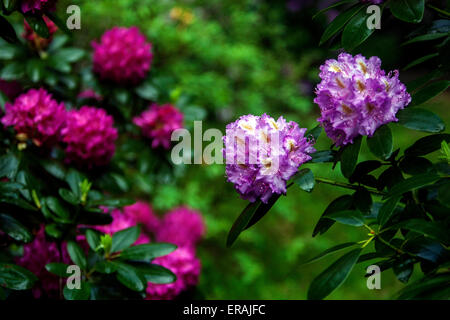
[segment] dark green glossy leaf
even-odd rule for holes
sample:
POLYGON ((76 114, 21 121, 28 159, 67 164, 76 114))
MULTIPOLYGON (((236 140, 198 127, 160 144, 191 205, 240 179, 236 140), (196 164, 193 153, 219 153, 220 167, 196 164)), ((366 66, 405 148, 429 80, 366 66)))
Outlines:
POLYGON ((80 284, 80 289, 72 288, 74 289, 69 289, 66 283, 66 285, 63 290, 63 294, 65 299, 68 300, 89 300, 90 296, 91 286, 89 282, 82 281, 80 284))
POLYGON ((116 262, 117 267, 117 271, 116 276, 117 280, 130 289, 134 291, 143 291, 146 287, 147 284, 144 276, 139 274, 137 270, 133 267, 127 264, 121 263, 116 262))
POLYGON ((30 26, 40 37, 45 38, 49 38, 50 35, 49 32, 47 25, 44 20, 42 16, 38 15, 34 15, 28 14, 24 16, 26 20, 30 26))
POLYGON ((313 190, 315 183, 314 175, 310 169, 302 169, 297 173, 296 177, 294 181, 301 189, 305 191, 310 192, 313 190))
POLYGON ((70 217, 70 213, 66 206, 57 198, 55 197, 48 197, 46 198, 45 199, 45 203, 52 212, 53 212, 59 217, 64 220, 68 220, 70 217))
POLYGON ((377 218, 378 224, 381 226, 385 225, 392 216, 397 205, 401 198, 400 196, 396 196, 389 199, 385 202, 384 202, 379 211, 377 218))
POLYGON ((362 5, 355 5, 338 15, 328 26, 325 30, 320 40, 319 46, 320 45, 321 45, 331 38, 334 35, 344 28, 345 24, 357 13, 365 6, 362 5))
POLYGON ((356 242, 346 242, 348 243, 343 243, 332 247, 324 251, 318 255, 304 263, 304 264, 308 264, 319 260, 328 255, 342 250, 351 246, 353 246, 357 244, 356 242))
POLYGON ((22 267, 13 264, 5 263, 0 263, 0 287, 3 287, 14 290, 26 290, 32 288, 34 284, 38 279, 33 273, 26 269, 22 267))
POLYGON ((341 171, 344 176, 344 177, 348 178, 351 176, 355 169, 357 163, 361 145, 362 137, 357 137, 352 144, 349 144, 343 147, 340 159, 341 163, 341 171))
POLYGON ((68 274, 67 271, 68 265, 64 263, 54 262, 56 263, 50 263, 46 264, 45 269, 49 272, 54 274, 60 277, 66 278, 70 276, 69 272, 68 274))
POLYGON ((352 175, 349 179, 349 183, 360 182, 361 178, 361 177, 377 169, 381 166, 381 162, 376 160, 369 160, 360 163, 357 165, 352 175))
POLYGON ((442 141, 450 142, 450 134, 436 134, 434 135, 426 136, 416 141, 412 146, 405 150, 405 155, 412 156, 422 156, 431 153, 440 149, 442 141))
POLYGON ((350 208, 353 202, 353 198, 349 195, 345 195, 336 199, 330 203, 323 213, 314 229, 312 236, 315 237, 316 235, 325 233, 334 223, 334 220, 327 218, 330 214, 344 210, 346 210, 350 208))
POLYGON ((0 214, 0 229, 14 239, 18 241, 26 242, 30 242, 33 238, 31 232, 21 223, 14 218, 8 215, 4 214, 0 214))
POLYGON ((365 41, 376 29, 369 29, 367 26, 367 21, 369 17, 365 9, 361 10, 354 16, 351 19, 345 27, 342 34, 342 46, 346 49, 350 51, 352 50, 365 41))
POLYGON ((87 229, 85 233, 86 237, 86 239, 90 247, 93 251, 97 251, 101 243, 100 239, 101 233, 95 230, 89 229, 87 229))
POLYGON ((13 80, 17 80, 23 77, 24 75, 24 70, 23 65, 17 62, 13 62, 6 64, 6 65, 0 72, 0 78, 7 81, 13 80))
POLYGON ((85 51, 81 49, 77 48, 62 48, 58 50, 53 54, 54 59, 67 63, 73 63, 78 61, 84 57, 85 53, 85 51))
POLYGON ((120 253, 120 258, 126 260, 137 260, 144 261, 151 260, 158 257, 167 255, 176 250, 177 246, 172 244, 166 243, 153 243, 149 244, 143 244, 134 246, 127 248, 120 253))
POLYGON ((312 154, 311 155, 312 159, 311 162, 314 163, 332 162, 335 160, 335 156, 336 152, 329 150, 326 150, 322 151, 318 151, 312 154))
POLYGON ((425 173, 432 169, 433 165, 431 161, 425 158, 421 157, 415 157, 405 156, 407 157, 403 158, 399 165, 400 169, 404 172, 411 175, 415 175, 425 173))
POLYGON ((259 200, 248 204, 236 220, 233 225, 228 235, 226 244, 228 248, 234 243, 241 233, 247 226, 256 212, 256 211, 261 203, 259 200))
POLYGON ((445 124, 439 116, 432 112, 424 109, 416 108, 407 108, 399 111, 396 115, 399 120, 399 124, 400 124, 407 128, 422 131, 435 133, 443 131, 445 128, 445 124))
POLYGON ((339 211, 331 214, 327 216, 327 217, 343 224, 359 227, 364 225, 364 218, 361 212, 357 210, 342 210, 344 211, 339 211))
POLYGON ((441 242, 447 245, 450 243, 450 237, 445 226, 444 226, 438 222, 433 222, 425 221, 421 219, 409 219, 411 220, 404 221, 395 225, 389 228, 395 229, 400 228, 416 232, 424 235, 439 242, 441 242))
POLYGON ((133 267, 141 274, 145 277, 146 281, 156 284, 167 284, 176 281, 176 275, 171 271, 159 265, 155 264, 133 264, 133 267))
POLYGON ((412 23, 417 23, 421 22, 424 14, 425 0, 393 0, 389 2, 391 11, 394 16, 401 20, 412 23))
POLYGON ((126 248, 132 245, 138 238, 140 233, 140 229, 138 226, 134 226, 120 231, 113 234, 111 252, 116 252, 121 251, 126 248))
POLYGON ((392 187, 388 193, 382 198, 385 199, 399 196, 407 192, 418 189, 422 187, 430 184, 438 180, 440 177, 439 175, 432 173, 427 173, 425 174, 417 175, 402 181, 392 187))
POLYGON ((367 144, 370 150, 373 154, 379 158, 384 160, 390 157, 392 153, 393 147, 393 142, 392 133, 390 129, 386 124, 376 130, 373 136, 367 139, 367 144))
POLYGON ((340 258, 318 276, 314 279, 309 288, 307 296, 309 300, 315 300, 322 299, 329 295, 333 291, 339 287, 346 279, 350 273, 357 261, 361 253, 362 249, 356 249, 349 252, 340 258))
POLYGON ((83 251, 80 246, 76 243, 72 241, 67 242, 67 250, 72 261, 82 269, 85 270, 87 266, 87 262, 86 257, 83 251))
POLYGON ((307 131, 305 135, 305 137, 311 138, 315 141, 314 142, 318 140, 319 137, 323 130, 323 128, 319 125, 312 129, 307 131))
POLYGON ((10 43, 18 43, 19 41, 16 33, 13 27, 4 16, 0 16, 0 37, 1 37, 6 41, 10 43))
POLYGON ((367 189, 363 187, 359 187, 353 195, 353 200, 354 204, 358 210, 365 214, 369 213, 370 210, 372 206, 372 198, 370 193, 367 189))
POLYGON ((446 80, 444 80, 440 81, 434 82, 425 86, 416 92, 412 95, 412 105, 420 105, 428 101, 443 92, 447 89, 450 83, 450 81, 446 80))
POLYGON ((80 203, 79 199, 77 198, 75 194, 73 194, 70 190, 62 188, 61 187, 58 191, 59 195, 67 202, 73 205, 76 205, 80 203))

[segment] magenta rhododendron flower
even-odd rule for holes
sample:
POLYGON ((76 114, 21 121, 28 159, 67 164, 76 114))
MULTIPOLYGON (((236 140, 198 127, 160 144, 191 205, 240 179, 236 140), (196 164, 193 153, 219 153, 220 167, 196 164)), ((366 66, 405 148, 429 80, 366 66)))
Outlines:
POLYGON ((45 16, 42 16, 47 26, 49 33, 49 38, 43 38, 38 35, 34 31, 29 25, 25 19, 24 22, 24 32, 22 35, 23 38, 27 40, 31 47, 37 50, 42 50, 46 49, 53 39, 53 35, 58 29, 56 25, 49 19, 45 16))
POLYGON ((22 0, 21 2, 21 6, 22 12, 27 13, 25 12, 32 11, 32 12, 39 11, 45 9, 53 9, 54 5, 56 1, 54 0, 22 0))
POLYGON ((17 133, 17 137, 21 140, 32 139, 35 144, 39 146, 43 144, 50 145, 56 143, 60 137, 61 130, 66 120, 66 111, 63 103, 59 103, 53 99, 51 95, 46 90, 42 89, 31 89, 27 92, 21 95, 15 100, 13 104, 9 103, 5 103, 5 114, 1 120, 4 126, 13 126, 17 133))
POLYGON ((169 149, 171 142, 171 136, 173 131, 183 127, 183 114, 175 107, 169 104, 163 105, 152 104, 150 107, 139 116, 134 118, 133 121, 136 125, 140 127, 143 135, 152 140, 152 148, 155 148, 162 145, 165 149, 169 149))
POLYGON ((151 262, 160 265, 172 271, 176 275, 177 279, 175 282, 167 284, 160 284, 148 283, 146 300, 170 300, 175 298, 182 292, 198 284, 199 277, 201 269, 201 263, 196 257, 194 251, 190 248, 184 247, 180 247, 168 255, 156 258, 151 262))
POLYGON ((193 247, 201 239, 205 232, 205 226, 201 214, 197 211, 185 207, 181 207, 175 209, 164 215, 156 233, 156 240, 162 242, 168 242, 173 243, 179 246, 193 247))
POLYGON ((70 110, 68 113, 66 126, 62 130, 63 140, 67 145, 65 152, 68 160, 91 167, 104 165, 109 162, 115 151, 115 142, 118 136, 118 130, 113 126, 114 121, 112 116, 108 115, 104 109, 86 106, 82 106, 79 110, 70 110))
POLYGON ((77 98, 84 99, 91 99, 99 101, 99 102, 103 100, 103 97, 92 89, 86 89, 78 94, 77 98))
POLYGON ((123 207, 123 211, 124 215, 132 219, 137 223, 141 224, 145 230, 145 231, 150 232, 155 232, 159 226, 159 222, 158 218, 154 213, 151 206, 147 203, 142 201, 135 202, 135 204, 123 207))
POLYGON ((272 194, 286 194, 286 183, 297 171, 300 165, 311 159, 310 153, 316 152, 312 146, 313 142, 304 137, 306 129, 300 128, 296 122, 288 122, 281 116, 277 121, 265 114, 259 117, 252 115, 241 116, 237 121, 227 125, 224 140, 225 146, 223 153, 226 160, 226 173, 228 180, 234 184, 236 189, 243 198, 253 202, 259 199, 266 203, 272 194))
POLYGON ((141 33, 137 27, 132 27, 128 28, 122 27, 114 27, 103 34, 99 43, 93 41, 92 45, 94 49, 93 60, 93 66, 94 72, 98 74, 102 79, 122 84, 135 84, 141 81, 146 75, 150 68, 152 57, 152 47, 151 43, 147 42, 145 36, 141 33))
POLYGON ((59 298, 59 277, 49 272, 45 268, 46 264, 54 262, 62 262, 67 264, 71 264, 71 260, 67 252, 65 244, 62 247, 62 255, 60 252, 55 242, 48 241, 45 236, 44 225, 42 225, 32 242, 24 245, 23 250, 23 255, 15 260, 17 264, 31 271, 38 277, 39 281, 32 289, 33 296, 36 298, 46 295, 50 298, 59 298))
POLYGON ((410 103, 411 99, 404 84, 399 81, 397 70, 386 74, 381 68, 381 60, 377 57, 366 58, 360 55, 353 56, 346 53, 341 53, 337 60, 328 60, 320 68, 320 76, 322 80, 316 89, 317 98, 313 101, 319 105, 321 112, 321 116, 318 120, 324 128, 328 136, 334 141, 337 146, 345 145, 352 142, 358 135, 372 136, 377 128, 384 124, 398 120, 395 116, 398 111, 410 103))

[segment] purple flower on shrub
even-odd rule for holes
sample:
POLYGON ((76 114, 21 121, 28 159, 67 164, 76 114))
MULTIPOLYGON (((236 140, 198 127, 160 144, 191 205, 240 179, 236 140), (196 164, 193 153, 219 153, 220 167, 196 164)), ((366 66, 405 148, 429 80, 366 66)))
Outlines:
POLYGON ((49 272, 45 268, 46 264, 54 262, 62 262, 68 264, 72 264, 64 243, 63 245, 61 254, 55 242, 48 241, 45 236, 44 225, 42 225, 32 242, 28 243, 23 246, 23 255, 15 260, 17 264, 31 271, 38 277, 39 281, 32 290, 33 295, 35 298, 39 298, 45 295, 50 298, 58 298, 59 294, 59 277, 49 272))
POLYGON ((192 248, 180 247, 173 252, 165 256, 159 257, 151 261, 170 270, 175 274, 177 278, 175 282, 167 284, 160 284, 148 283, 146 291, 147 295, 146 300, 170 300, 175 298, 182 292, 197 285, 198 284, 201 268, 201 264, 198 258, 196 258, 194 250, 192 248))
POLYGON ((185 207, 181 207, 173 210, 166 214, 165 214, 158 227, 156 234, 156 240, 162 242, 168 242, 173 243, 179 246, 194 247, 195 244, 201 239, 205 232, 205 226, 201 214, 197 211, 185 207))
POLYGON ((114 27, 103 34, 101 38, 100 43, 92 42, 92 47, 94 48, 93 61, 93 69, 102 79, 121 84, 136 84, 142 80, 146 75, 150 68, 152 57, 152 47, 151 43, 147 42, 145 36, 141 33, 137 27, 132 27, 128 28, 122 27, 114 27))
POLYGON ((53 35, 58 29, 56 25, 48 18, 46 16, 42 16, 47 26, 49 33, 49 38, 43 38, 38 35, 30 26, 26 20, 24 20, 24 32, 22 35, 23 38, 27 40, 31 47, 39 51, 46 49, 53 39, 53 35))
POLYGON ((286 194, 286 183, 297 171, 300 166, 311 159, 309 154, 315 152, 312 141, 308 140, 305 136, 306 129, 300 127, 293 121, 287 122, 282 116, 276 121, 268 115, 264 114, 260 117, 252 115, 241 116, 237 121, 227 125, 224 140, 225 146, 223 153, 226 160, 226 173, 229 182, 233 183, 237 191, 243 198, 253 202, 259 199, 266 203, 272 194, 286 194))
POLYGON ((51 94, 42 88, 38 89, 31 89, 27 92, 21 95, 15 100, 13 104, 9 103, 5 103, 5 114, 1 120, 4 126, 13 126, 17 134, 18 139, 22 140, 31 139, 37 145, 51 145, 57 142, 60 137, 61 130, 66 120, 66 111, 63 103, 59 103, 52 98, 51 94))
POLYGON ((385 0, 360 0, 361 2, 368 3, 376 4, 380 4, 385 0))
POLYGON ((395 116, 398 111, 410 103, 411 99, 404 84, 399 81, 397 70, 390 72, 386 75, 384 70, 380 70, 381 60, 377 57, 366 58, 361 55, 352 56, 346 53, 341 53, 337 60, 332 59, 328 60, 320 68, 320 76, 322 80, 316 89, 316 97, 313 101, 319 105, 321 112, 321 116, 318 120, 324 128, 328 136, 339 146, 353 143, 353 139, 360 135, 372 136, 377 128, 384 124, 398 120, 395 116))
POLYGON ((63 141, 67 145, 65 151, 68 160, 91 167, 96 166, 106 165, 110 160, 114 154, 115 150, 115 142, 118 136, 117 128, 116 130, 113 125, 114 123, 112 116, 108 115, 104 109, 86 106, 82 106, 79 110, 71 110, 68 112, 66 126, 62 129, 63 141))
POLYGON ((152 149, 162 145, 166 150, 170 148, 172 131, 183 127, 183 114, 175 107, 169 104, 162 105, 152 104, 149 108, 140 115, 132 120, 136 125, 140 127, 143 135, 152 140, 152 149))

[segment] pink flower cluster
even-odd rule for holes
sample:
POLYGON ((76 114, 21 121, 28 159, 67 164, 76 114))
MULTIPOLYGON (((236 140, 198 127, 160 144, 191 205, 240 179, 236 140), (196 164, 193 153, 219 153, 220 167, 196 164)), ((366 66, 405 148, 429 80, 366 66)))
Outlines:
POLYGON ((141 34, 137 27, 126 28, 124 27, 114 27, 103 34, 99 43, 93 41, 92 46, 94 48, 93 61, 93 69, 102 79, 121 84, 136 84, 144 78, 149 70, 153 56, 151 43, 147 42, 145 36, 141 34))
POLYGON ((143 135, 152 140, 152 149, 162 145, 166 149, 170 149, 172 131, 183 127, 183 114, 175 107, 169 104, 163 105, 153 104, 139 116, 134 118, 133 121, 136 125, 140 127, 143 135))
POLYGON ((22 35, 23 38, 27 40, 31 47, 39 51, 46 49, 51 42, 53 38, 53 34, 58 30, 57 26, 48 18, 46 16, 42 16, 45 22, 49 31, 49 38, 43 38, 36 34, 27 22, 28 21, 24 20, 24 32, 22 35))
POLYGON ((48 241, 45 236, 44 226, 42 225, 32 242, 24 245, 24 251, 22 256, 16 260, 17 264, 33 272, 39 279, 39 282, 32 290, 34 298, 39 298, 46 295, 49 298, 58 298, 59 290, 59 277, 49 272, 45 268, 46 264, 54 262, 62 262, 68 264, 72 262, 63 243, 62 253, 60 253, 56 243, 48 241))
POLYGON ((79 110, 69 110, 67 116, 67 124, 61 132, 63 137, 62 141, 67 144, 66 151, 66 155, 69 160, 77 163, 86 164, 91 167, 104 165, 108 163, 114 154, 115 150, 115 142, 118 136, 118 131, 113 127, 114 122, 113 117, 107 114, 104 109, 86 106, 82 106, 79 110))
POLYGON ((53 99, 51 94, 42 89, 31 89, 17 98, 13 104, 9 103, 5 103, 5 114, 1 120, 4 126, 13 126, 20 140, 32 139, 35 144, 39 146, 44 144, 49 145, 56 143, 59 140, 61 131, 66 122, 66 111, 63 103, 59 103, 53 99))
POLYGON ((36 11, 40 11, 44 9, 53 9, 54 3, 57 1, 53 0, 22 0, 21 3, 21 9, 23 13, 29 12, 30 11, 34 12, 36 11))

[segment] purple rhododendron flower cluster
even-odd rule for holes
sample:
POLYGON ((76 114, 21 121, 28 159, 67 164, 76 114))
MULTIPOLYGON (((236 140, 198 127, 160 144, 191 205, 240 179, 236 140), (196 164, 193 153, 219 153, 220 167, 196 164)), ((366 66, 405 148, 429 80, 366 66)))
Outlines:
POLYGON ((368 3, 376 4, 380 4, 385 0, 360 0, 361 2, 368 3))
POLYGON ((316 89, 317 98, 313 101, 319 105, 321 112, 321 116, 318 120, 324 128, 328 136, 339 146, 353 143, 353 139, 360 135, 372 136, 377 128, 384 124, 398 120, 395 116, 398 111, 410 103, 411 99, 404 84, 399 81, 397 70, 386 74, 381 68, 381 60, 377 57, 366 58, 361 55, 352 56, 346 53, 341 53, 337 60, 332 59, 328 60, 320 68, 320 76, 322 80, 316 89))
POLYGON ((5 114, 1 120, 4 126, 13 126, 17 134, 18 139, 23 141, 31 138, 36 145, 40 146, 44 144, 49 145, 55 143, 59 140, 61 132, 66 120, 66 111, 63 103, 59 103, 53 99, 51 94, 42 89, 31 89, 17 98, 12 105, 11 103, 5 103, 5 114))
POLYGON ((42 16, 47 26, 49 33, 49 38, 43 38, 38 35, 34 31, 30 26, 26 20, 24 20, 24 32, 22 35, 23 38, 27 40, 31 47, 37 50, 42 50, 46 49, 53 39, 53 35, 58 29, 56 25, 48 18, 46 16, 42 16))
POLYGON ((93 61, 93 66, 94 72, 98 74, 102 79, 121 84, 135 84, 141 81, 146 75, 150 68, 153 55, 151 43, 147 42, 145 36, 141 34, 137 27, 132 27, 128 28, 122 27, 114 27, 103 34, 99 43, 93 41, 92 46, 94 48, 93 61))
POLYGON ((115 150, 115 142, 118 136, 118 130, 113 126, 114 121, 112 116, 108 115, 104 109, 86 106, 82 106, 79 110, 71 110, 67 112, 67 125, 63 128, 62 133, 63 137, 62 141, 67 145, 65 151, 69 161, 72 161, 77 163, 86 164, 91 167, 94 165, 103 165, 107 164, 114 154, 115 150))
POLYGON ((33 12, 42 10, 48 8, 53 9, 54 5, 56 1, 52 0, 22 0, 21 3, 21 9, 23 13, 25 13, 31 11, 33 12))
POLYGON ((152 207, 144 201, 139 201, 134 204, 124 207, 123 210, 124 215, 135 221, 135 224, 138 223, 143 227, 145 231, 151 233, 156 232, 160 223, 158 217, 154 213, 152 207))
POLYGON ((169 104, 164 105, 152 104, 149 108, 140 115, 132 120, 136 125, 140 127, 143 135, 152 140, 152 149, 161 146, 166 149, 170 149, 172 131, 183 127, 183 114, 175 107, 169 104))
POLYGON ((34 298, 39 298, 45 295, 50 298, 58 298, 59 290, 59 277, 49 272, 45 268, 46 264, 54 262, 62 262, 68 264, 72 263, 71 262, 64 243, 62 247, 61 254, 56 243, 47 240, 45 236, 44 225, 42 225, 32 242, 28 243, 23 246, 23 254, 20 258, 16 259, 16 263, 34 273, 39 279, 39 283, 33 287, 32 291, 34 298))
POLYGON ((233 183, 236 189, 242 198, 253 202, 260 198, 266 204, 272 194, 286 194, 286 183, 297 171, 300 166, 311 159, 310 153, 315 152, 312 141, 305 137, 306 129, 300 128, 298 124, 292 121, 288 122, 281 116, 276 122, 271 116, 264 114, 260 117, 252 115, 241 116, 237 121, 227 125, 224 140, 225 146, 223 153, 226 160, 226 173, 229 182, 233 183))

